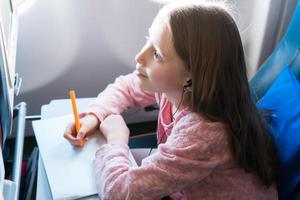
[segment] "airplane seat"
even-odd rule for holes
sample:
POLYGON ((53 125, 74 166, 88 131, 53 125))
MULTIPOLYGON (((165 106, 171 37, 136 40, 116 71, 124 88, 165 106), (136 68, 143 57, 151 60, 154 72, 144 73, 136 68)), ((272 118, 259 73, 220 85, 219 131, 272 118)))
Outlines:
POLYGON ((300 57, 299 53, 300 49, 300 1, 298 0, 294 13, 286 33, 285 34, 277 47, 260 68, 259 70, 251 80, 250 84, 252 91, 253 98, 255 99, 255 102, 259 101, 266 92, 276 78, 285 67, 289 67, 295 74, 299 81, 300 79, 300 57))
MULTIPOLYGON (((278 130, 272 130, 272 134, 275 140, 279 153, 279 157, 283 167, 277 184, 279 199, 300 199, 300 142, 300 98, 297 98, 296 94, 299 94, 300 66, 300 0, 298 0, 294 13, 285 34, 274 51, 263 64, 250 82, 251 96, 260 109, 261 102, 268 95, 268 91, 272 89, 274 84, 284 71, 288 71, 295 79, 296 86, 293 90, 289 90, 290 93, 286 92, 272 93, 273 97, 269 97, 269 99, 280 99, 283 101, 277 105, 273 103, 274 106, 279 109, 282 115, 280 119, 277 119, 278 126, 293 127, 289 130, 287 129, 280 132, 280 136, 276 135, 278 130), (287 105, 287 101, 295 103, 287 109, 279 108, 287 105), (282 118, 282 116, 290 116, 289 112, 293 116, 289 118, 282 118), (283 157, 289 154, 289 161, 283 157), (291 179, 293 179, 293 184, 289 183, 291 179), (285 178, 288 173, 289 178, 285 178), (281 95, 285 93, 285 97, 281 95), (290 99, 294 97, 294 101, 290 99)), ((274 100, 269 100, 267 101, 271 102, 274 100)), ((291 89, 290 84, 288 89, 291 89)))

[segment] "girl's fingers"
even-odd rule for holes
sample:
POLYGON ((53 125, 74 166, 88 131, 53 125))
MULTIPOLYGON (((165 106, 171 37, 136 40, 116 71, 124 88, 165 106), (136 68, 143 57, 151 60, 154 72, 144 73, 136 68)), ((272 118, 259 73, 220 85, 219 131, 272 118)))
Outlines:
MULTIPOLYGON (((81 125, 78 135, 75 126, 75 122, 72 122, 68 124, 64 133, 64 137, 72 144, 78 146, 83 146, 86 141, 87 141, 89 136, 91 136, 94 132, 94 128, 90 127, 92 126, 90 121, 88 120, 90 119, 81 119, 81 125)), ((81 113, 79 118, 83 118, 87 115, 85 113, 81 113)))
POLYGON ((85 137, 85 136, 88 131, 86 126, 82 126, 79 131, 79 132, 76 137, 77 139, 81 139, 85 137))
POLYGON ((76 146, 82 146, 82 140, 78 138, 77 137, 78 133, 77 135, 75 128, 75 123, 70 123, 67 127, 64 133, 64 138, 66 139, 72 144, 76 146))
POLYGON ((82 140, 77 139, 71 135, 69 134, 64 134, 64 137, 73 145, 78 146, 82 146, 82 140))
POLYGON ((64 133, 65 135, 69 134, 70 135, 74 135, 74 133, 76 133, 75 127, 75 123, 73 121, 71 124, 70 122, 66 128, 65 132, 64 133))

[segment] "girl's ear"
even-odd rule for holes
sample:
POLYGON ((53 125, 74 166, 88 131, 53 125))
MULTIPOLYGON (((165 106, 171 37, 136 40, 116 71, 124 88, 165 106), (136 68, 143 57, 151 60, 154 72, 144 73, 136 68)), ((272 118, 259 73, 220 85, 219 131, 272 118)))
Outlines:
POLYGON ((190 80, 187 80, 184 86, 182 87, 187 88, 191 86, 192 86, 192 79, 188 79, 190 80))
POLYGON ((186 91, 191 91, 192 87, 191 88, 192 84, 192 77, 190 73, 188 72, 187 71, 186 78, 184 80, 185 82, 183 84, 183 90, 186 91))
POLYGON ((192 77, 190 73, 188 71, 187 74, 185 76, 183 86, 184 87, 186 88, 191 86, 192 82, 192 77))

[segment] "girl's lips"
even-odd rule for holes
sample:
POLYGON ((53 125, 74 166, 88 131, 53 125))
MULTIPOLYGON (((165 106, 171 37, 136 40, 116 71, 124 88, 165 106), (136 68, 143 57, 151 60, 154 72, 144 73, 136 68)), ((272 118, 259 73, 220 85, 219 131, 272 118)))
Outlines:
POLYGON ((136 75, 140 76, 141 77, 147 78, 148 77, 144 74, 137 70, 135 70, 136 75))

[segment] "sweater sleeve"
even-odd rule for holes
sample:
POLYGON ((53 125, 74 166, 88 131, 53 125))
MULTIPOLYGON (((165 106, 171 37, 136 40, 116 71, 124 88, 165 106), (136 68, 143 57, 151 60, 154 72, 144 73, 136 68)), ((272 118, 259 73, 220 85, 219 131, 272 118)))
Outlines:
POLYGON ((157 102, 155 93, 148 92, 140 88, 137 81, 139 81, 137 75, 133 73, 127 75, 123 75, 117 78, 114 83, 108 85, 103 92, 100 93, 94 101, 90 104, 86 113, 92 113, 96 115, 100 121, 104 121, 105 117, 111 114, 120 114, 126 109, 130 107, 139 106, 144 106, 153 104, 157 102))
POLYGON ((128 158, 129 150, 127 145, 122 143, 107 144, 102 146, 96 153, 96 183, 99 195, 101 199, 112 199, 116 200, 127 199, 158 199, 173 194, 182 190, 186 187, 200 181, 206 177, 223 162, 224 162, 228 148, 227 140, 224 131, 223 126, 201 122, 197 123, 190 122, 187 120, 181 119, 174 127, 171 134, 165 143, 158 146, 158 150, 150 156, 143 160, 141 167, 131 167, 130 162, 128 158))

